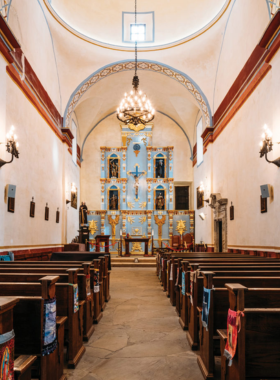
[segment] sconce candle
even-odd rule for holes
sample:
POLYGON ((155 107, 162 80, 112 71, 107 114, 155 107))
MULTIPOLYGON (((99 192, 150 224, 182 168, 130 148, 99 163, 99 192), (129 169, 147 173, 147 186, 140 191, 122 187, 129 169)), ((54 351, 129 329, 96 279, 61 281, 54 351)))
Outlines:
POLYGON ((272 136, 272 132, 268 129, 266 125, 264 127, 265 132, 262 135, 262 140, 260 143, 260 157, 261 159, 264 155, 266 160, 266 161, 270 163, 274 163, 277 167, 280 167, 280 157, 273 161, 268 160, 267 155, 267 154, 273 150, 272 136))
POLYGON ((19 158, 19 154, 18 147, 19 149, 19 144, 17 141, 16 143, 17 137, 14 133, 14 127, 12 126, 10 131, 7 135, 6 137, 7 137, 6 151, 12 155, 12 157, 10 161, 5 161, 1 159, 0 160, 0 168, 6 164, 10 163, 13 161, 14 157, 19 158))

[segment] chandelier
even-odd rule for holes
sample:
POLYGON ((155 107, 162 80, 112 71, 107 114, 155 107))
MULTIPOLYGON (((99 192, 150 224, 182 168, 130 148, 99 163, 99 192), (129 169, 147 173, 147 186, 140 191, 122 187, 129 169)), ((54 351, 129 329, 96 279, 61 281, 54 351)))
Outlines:
MULTIPOLYGON (((129 94, 125 93, 123 98, 117 111, 117 116, 118 120, 127 125, 132 124, 136 126, 141 124, 145 125, 149 123, 154 119, 155 115, 155 111, 146 95, 139 88, 139 79, 137 75, 137 39, 135 39, 135 71, 132 83, 133 88, 129 94)), ((137 23, 137 0, 135 0, 135 26, 137 23)))

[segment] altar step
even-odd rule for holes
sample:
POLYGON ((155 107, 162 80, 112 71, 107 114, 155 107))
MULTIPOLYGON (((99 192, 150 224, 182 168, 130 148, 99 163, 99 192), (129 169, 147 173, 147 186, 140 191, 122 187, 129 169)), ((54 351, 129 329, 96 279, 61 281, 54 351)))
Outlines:
POLYGON ((156 261, 155 257, 151 258, 137 257, 125 257, 111 258, 111 263, 112 267, 156 267, 156 261), (135 262, 135 259, 139 260, 137 261, 139 262, 135 262))

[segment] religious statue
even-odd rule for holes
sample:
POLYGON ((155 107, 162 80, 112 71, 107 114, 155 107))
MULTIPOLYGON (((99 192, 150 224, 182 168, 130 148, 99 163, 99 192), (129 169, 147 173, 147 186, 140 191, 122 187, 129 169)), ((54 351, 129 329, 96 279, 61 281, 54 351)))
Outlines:
POLYGON ((80 207, 79 210, 80 225, 88 224, 87 223, 87 213, 88 209, 85 202, 82 202, 80 207))
POLYGON ((161 160, 156 160, 156 178, 164 178, 164 160, 160 159, 161 160))
POLYGON ((118 199, 114 193, 113 195, 110 199, 110 210, 117 210, 118 203, 118 199))
POLYGON ((136 175, 134 175, 135 182, 134 186, 135 190, 135 195, 137 199, 138 197, 139 182, 139 177, 136 175))
POLYGON ((156 199, 156 208, 157 210, 161 210, 164 209, 165 203, 164 197, 163 197, 162 193, 159 193, 159 194, 156 199))
POLYGON ((118 164, 114 161, 116 160, 110 160, 110 169, 111 177, 119 178, 118 177, 118 164))

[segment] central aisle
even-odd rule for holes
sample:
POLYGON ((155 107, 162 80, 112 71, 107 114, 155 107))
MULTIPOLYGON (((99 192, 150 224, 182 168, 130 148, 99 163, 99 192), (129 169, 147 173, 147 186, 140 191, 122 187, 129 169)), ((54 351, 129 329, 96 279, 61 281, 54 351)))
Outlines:
POLYGON ((86 347, 86 352, 76 370, 66 370, 69 379, 100 380, 181 380, 204 380, 198 367, 196 354, 190 350, 186 337, 178 322, 178 316, 165 295, 155 274, 155 268, 113 268, 111 275, 111 299, 107 305, 100 323, 96 325, 94 333, 86 347))

